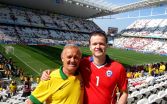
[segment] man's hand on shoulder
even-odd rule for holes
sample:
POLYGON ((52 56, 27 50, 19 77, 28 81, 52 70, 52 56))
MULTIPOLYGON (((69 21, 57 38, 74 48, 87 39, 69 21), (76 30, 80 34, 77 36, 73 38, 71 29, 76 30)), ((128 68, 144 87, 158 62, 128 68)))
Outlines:
POLYGON ((50 76, 51 70, 45 70, 45 72, 44 70, 40 79, 44 81, 51 79, 50 78, 50 76))

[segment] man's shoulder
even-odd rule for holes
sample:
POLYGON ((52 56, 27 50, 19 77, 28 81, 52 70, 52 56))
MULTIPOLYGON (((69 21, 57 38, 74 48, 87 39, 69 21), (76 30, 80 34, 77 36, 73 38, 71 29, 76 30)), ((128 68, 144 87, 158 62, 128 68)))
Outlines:
POLYGON ((90 58, 90 56, 86 56, 81 59, 82 60, 89 60, 90 58))
POLYGON ((123 65, 119 62, 115 60, 111 60, 110 63, 112 65, 114 65, 118 67, 123 67, 123 65))
POLYGON ((52 71, 50 75, 51 79, 53 77, 58 77, 60 75, 59 72, 60 74, 59 69, 56 69, 52 71))
POLYGON ((125 67, 119 62, 114 60, 111 60, 108 64, 110 68, 118 72, 126 71, 125 67))
POLYGON ((81 63, 92 62, 90 60, 90 56, 86 56, 88 57, 84 57, 81 59, 81 63))

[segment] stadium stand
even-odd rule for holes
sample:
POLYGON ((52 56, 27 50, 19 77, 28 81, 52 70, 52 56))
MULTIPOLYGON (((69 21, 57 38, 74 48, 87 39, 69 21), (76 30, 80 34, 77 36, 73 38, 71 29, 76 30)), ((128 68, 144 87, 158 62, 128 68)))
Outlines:
POLYGON ((90 31, 101 30, 95 23, 89 20, 86 20, 78 18, 61 15, 53 13, 48 13, 44 11, 39 11, 26 8, 13 6, 4 4, 1 4, 0 7, 0 33, 2 34, 0 38, 0 43, 9 43, 16 44, 14 43, 33 44, 47 44, 52 45, 60 43, 56 41, 60 41, 72 42, 79 45, 83 44, 87 45, 86 39, 87 41, 89 36, 90 31))
POLYGON ((121 37, 115 38, 114 41, 113 46, 115 47, 127 49, 134 50, 141 52, 148 53, 154 53, 158 54, 167 55, 166 41, 167 37, 166 33, 167 29, 167 19, 145 19, 141 20, 137 20, 126 28, 125 30, 121 31, 121 37))
MULTIPOLYGON (((85 46, 83 45, 88 45, 88 43, 89 33, 96 30, 101 30, 93 21, 75 17, 68 16, 57 14, 51 12, 49 13, 45 11, 40 10, 36 10, 28 8, 11 5, 5 4, 0 4, 0 44, 25 44, 34 45, 39 44, 56 45, 75 44, 85 46)), ((6 59, 1 53, 0 56, 0 89, 0 103, 3 104, 24 104, 25 99, 27 99, 27 97, 22 97, 23 91, 23 70, 13 64, 12 59, 6 59), (20 80, 17 80, 17 89, 16 93, 12 94, 10 92, 10 88, 11 82, 13 77, 20 77, 20 80)), ((32 91, 37 85, 37 82, 34 83, 33 84, 31 80, 31 87, 32 91)))
MULTIPOLYGON (((15 44, 19 43, 24 44, 41 44, 56 45, 58 44, 63 45, 69 43, 74 43, 80 45, 88 45, 87 41, 89 37, 89 32, 96 30, 102 30, 92 21, 74 17, 68 16, 36 10, 28 8, 4 4, 0 4, 0 43, 7 44, 15 44)), ((154 20, 150 19, 144 19, 142 20, 138 20, 133 23, 124 30, 122 31, 122 35, 114 40, 114 47, 125 48, 147 53, 156 53, 166 55, 167 53, 167 45, 166 41, 167 35, 167 19, 158 19, 154 20)), ((156 102, 158 103, 165 104, 167 101, 167 83, 166 79, 167 74, 162 73, 155 77, 155 81, 153 84, 149 83, 144 83, 149 76, 144 75, 139 77, 133 78, 129 78, 129 91, 128 104, 144 104, 156 102)), ((8 95, 9 92, 7 88, 0 90, 0 104, 24 104, 24 102, 27 97, 22 97, 23 89, 22 91, 23 86, 21 82, 17 82, 17 90, 16 94, 10 97, 8 95)), ((8 70, 5 75, 7 79, 3 79, 4 82, 6 86, 10 84, 11 79, 11 75, 17 75, 22 77, 23 72, 19 68, 13 67, 13 63, 9 63, 10 60, 6 60, 3 64, 1 63, 0 65, 4 65, 8 70)), ((37 83, 31 84, 32 90, 36 87, 37 83)), ((0 77, 5 76, 2 74, 0 74, 0 77)), ((0 55, 1 60, 2 55, 0 55)))
MULTIPOLYGON (((167 101, 166 98, 165 99, 167 93, 165 91, 167 87, 166 80, 166 74, 164 75, 158 76, 157 75, 156 80, 153 85, 148 84, 147 86, 147 84, 143 86, 141 85, 143 84, 137 85, 141 87, 130 87, 130 92, 133 88, 133 92, 131 93, 129 93, 128 102, 128 104, 137 103, 137 104, 141 104, 141 102, 148 104, 162 104, 167 101), (162 81, 159 81, 160 80, 162 81), (164 81, 166 82, 163 82, 164 81)), ((131 84, 135 82, 140 82, 138 81, 142 82, 145 81, 147 77, 139 77, 141 78, 129 79, 129 84, 131 84)))

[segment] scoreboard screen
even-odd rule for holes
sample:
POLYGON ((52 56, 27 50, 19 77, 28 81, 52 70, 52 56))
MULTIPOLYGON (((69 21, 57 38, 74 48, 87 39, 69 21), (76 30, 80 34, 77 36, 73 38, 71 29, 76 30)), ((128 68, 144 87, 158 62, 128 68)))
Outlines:
POLYGON ((115 36, 118 32, 118 28, 114 27, 108 27, 108 35, 111 36, 115 36))

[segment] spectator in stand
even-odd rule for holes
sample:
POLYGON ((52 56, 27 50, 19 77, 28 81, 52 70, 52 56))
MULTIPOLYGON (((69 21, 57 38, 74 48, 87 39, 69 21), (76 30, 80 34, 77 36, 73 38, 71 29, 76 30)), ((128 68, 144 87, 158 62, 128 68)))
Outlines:
POLYGON ((142 74, 138 71, 137 70, 134 74, 134 78, 139 78, 141 75, 142 74))
POLYGON ((24 78, 23 87, 23 92, 22 97, 26 97, 30 95, 31 93, 31 86, 30 77, 25 76, 24 78))
POLYGON ((31 75, 30 80, 31 84, 35 83, 34 82, 34 79, 31 75))
POLYGON ((36 83, 39 84, 40 80, 40 77, 37 77, 36 79, 36 83))
POLYGON ((24 81, 24 76, 22 75, 21 74, 20 79, 20 80, 23 85, 24 81))
POLYGON ((143 68, 140 72, 140 77, 144 77, 144 70, 143 68))
POLYGON ((4 92, 7 94, 7 98, 11 98, 10 90, 9 86, 7 86, 6 85, 5 90, 4 92))
POLYGON ((159 74, 159 69, 158 64, 154 64, 152 68, 152 70, 151 74, 152 72, 151 76, 158 76, 159 74))
POLYGON ((2 60, 0 62, 0 70, 4 70, 4 66, 2 60))
POLYGON ((6 69, 5 72, 6 77, 9 79, 11 78, 11 71, 8 69, 6 69))
MULTIPOLYGON (((128 95, 127 92, 127 85, 128 83, 126 75, 126 71, 124 67, 119 63, 118 62, 111 59, 110 59, 108 55, 106 55, 107 45, 108 40, 107 39, 105 32, 101 31, 94 31, 96 32, 92 32, 90 37, 89 44, 90 49, 92 53, 92 56, 86 57, 81 60, 80 67, 80 71, 82 75, 84 82, 85 89, 84 96, 84 104, 116 104, 117 97, 116 96, 117 87, 120 92, 120 96, 118 102, 118 104, 126 104, 128 95)), ((44 72, 41 79, 43 79, 45 80, 49 78, 50 71, 48 70, 44 72)))
POLYGON ((23 76, 24 75, 23 70, 22 68, 18 69, 20 70, 20 74, 18 75, 23 76))
POLYGON ((159 74, 162 75, 164 74, 166 67, 164 63, 165 62, 160 62, 159 70, 159 74))
POLYGON ((128 71, 127 74, 127 78, 132 78, 133 76, 131 71, 128 71))
POLYGON ((153 65, 152 64, 148 64, 148 74, 151 75, 153 69, 153 65))
POLYGON ((0 91, 4 90, 3 89, 1 83, 0 84, 0 91))
POLYGON ((16 81, 12 80, 9 86, 10 94, 10 96, 14 96, 16 93, 17 88, 16 81))

